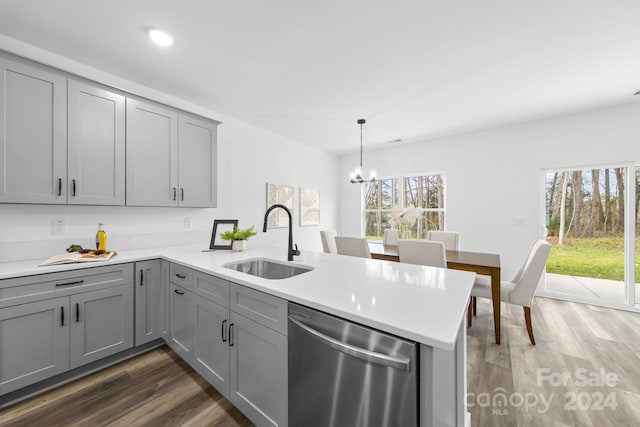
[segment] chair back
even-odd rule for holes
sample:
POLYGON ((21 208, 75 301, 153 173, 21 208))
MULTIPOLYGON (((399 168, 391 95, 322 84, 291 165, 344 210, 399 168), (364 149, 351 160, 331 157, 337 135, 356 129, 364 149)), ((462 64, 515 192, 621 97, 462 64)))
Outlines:
POLYGON ((533 244, 524 263, 512 281, 515 285, 514 289, 509 293, 509 303, 520 305, 526 307, 531 307, 537 287, 549 257, 552 245, 543 240, 536 240, 533 244))
POLYGON ((330 229, 326 230, 322 230, 320 231, 323 248, 324 253, 329 253, 336 254, 337 250, 336 246, 335 239, 338 234, 338 231, 334 229, 330 229))
POLYGON ((343 255, 353 256, 367 258, 371 258, 371 254, 369 249, 368 242, 365 238, 356 237, 336 236, 335 238, 335 242, 338 254, 343 255))
POLYGON ((398 234, 396 229, 391 228, 389 229, 384 229, 383 245, 392 245, 397 246, 399 238, 398 239, 398 234))
POLYGON ((459 251, 459 232, 443 231, 427 231, 427 239, 432 241, 436 241, 443 242, 446 250, 452 250, 459 251))
POLYGON ((407 240, 401 239, 398 244, 399 258, 401 263, 406 263, 446 268, 446 261, 445 244, 442 242, 423 240, 407 240))

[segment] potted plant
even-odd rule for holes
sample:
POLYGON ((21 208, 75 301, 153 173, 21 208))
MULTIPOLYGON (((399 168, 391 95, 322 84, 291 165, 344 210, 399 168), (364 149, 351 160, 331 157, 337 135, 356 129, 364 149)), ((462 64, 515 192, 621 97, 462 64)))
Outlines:
POLYGON ((232 250, 237 251, 241 251, 246 249, 246 240, 250 237, 254 236, 258 233, 254 230, 254 226, 243 230, 240 230, 237 226, 233 226, 233 230, 224 232, 220 234, 220 238, 228 241, 232 241, 232 250))

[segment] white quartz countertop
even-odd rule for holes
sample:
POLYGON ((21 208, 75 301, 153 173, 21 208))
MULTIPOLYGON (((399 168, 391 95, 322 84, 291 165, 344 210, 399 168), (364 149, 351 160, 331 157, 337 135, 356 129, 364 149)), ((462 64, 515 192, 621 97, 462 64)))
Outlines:
POLYGON ((38 267, 45 259, 6 263, 0 263, 0 279, 41 274, 158 258, 165 259, 210 274, 313 308, 421 343, 448 351, 453 350, 461 322, 464 318, 475 274, 461 271, 305 251, 295 258, 294 263, 313 267, 312 271, 290 278, 278 280, 265 279, 239 272, 223 267, 226 263, 252 258, 268 258, 286 262, 286 250, 272 248, 250 249, 240 252, 223 251, 201 252, 202 247, 190 245, 164 247, 120 252, 109 261, 101 262, 38 267))

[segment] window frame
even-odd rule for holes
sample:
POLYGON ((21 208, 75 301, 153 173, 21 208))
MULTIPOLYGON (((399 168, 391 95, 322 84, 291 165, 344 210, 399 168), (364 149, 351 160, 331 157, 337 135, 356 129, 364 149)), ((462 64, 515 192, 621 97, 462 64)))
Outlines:
MULTIPOLYGON (((366 183, 362 185, 361 196, 361 235, 371 241, 378 242, 382 240, 382 236, 378 239, 367 237, 367 217, 369 213, 376 213, 379 215, 378 220, 382 228, 382 220, 381 216, 384 212, 390 214, 393 208, 397 208, 406 209, 405 203, 407 196, 407 190, 406 178, 419 178, 435 176, 441 176, 443 188, 442 203, 442 208, 424 208, 419 206, 418 209, 421 215, 431 212, 441 213, 442 217, 442 230, 446 230, 447 192, 447 184, 446 173, 442 171, 406 174, 380 177, 375 180, 377 181, 394 180, 394 187, 392 191, 392 206, 388 208, 367 209, 367 200, 366 183)), ((421 221, 418 221, 416 225, 418 237, 421 233, 421 221)), ((418 194, 419 200, 423 197, 420 191, 418 194)), ((382 234, 385 229, 381 228, 382 234)), ((381 189, 379 186, 378 190, 380 193, 381 189)))

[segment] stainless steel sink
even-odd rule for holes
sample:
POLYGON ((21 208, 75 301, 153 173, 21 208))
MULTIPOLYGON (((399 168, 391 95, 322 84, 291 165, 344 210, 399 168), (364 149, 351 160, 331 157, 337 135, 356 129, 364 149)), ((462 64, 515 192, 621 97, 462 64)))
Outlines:
POLYGON ((288 278, 311 271, 313 267, 303 265, 287 263, 264 258, 254 258, 235 263, 224 264, 223 267, 244 273, 267 279, 283 279, 288 278))

